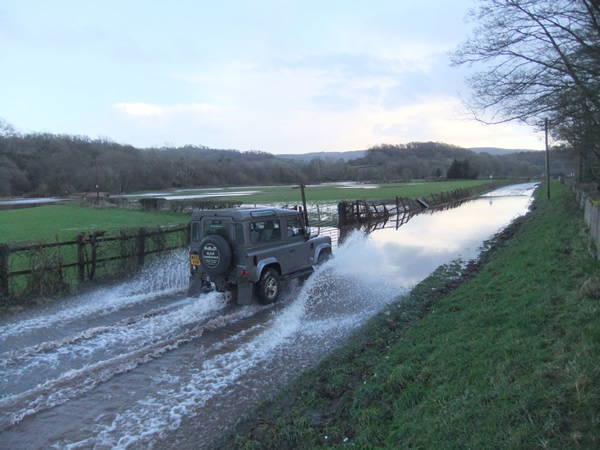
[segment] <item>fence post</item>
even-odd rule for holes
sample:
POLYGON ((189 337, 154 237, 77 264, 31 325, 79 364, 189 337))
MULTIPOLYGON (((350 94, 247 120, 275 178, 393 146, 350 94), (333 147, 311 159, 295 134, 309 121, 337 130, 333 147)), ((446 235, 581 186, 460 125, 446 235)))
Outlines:
POLYGON ((78 277, 80 282, 85 282, 85 233, 78 234, 76 239, 77 243, 78 272, 78 277))
POLYGON ((90 236, 91 252, 91 259, 92 257, 91 265, 91 269, 89 275, 89 279, 92 281, 95 275, 97 259, 97 250, 96 235, 92 235, 94 236, 90 236))
POLYGON ((10 249, 9 244, 3 243, 0 246, 0 292, 4 298, 8 298, 9 294, 9 269, 8 260, 9 262, 10 249))
POLYGON ((130 258, 133 256, 128 243, 128 236, 123 228, 120 232, 119 238, 120 248, 120 262, 121 270, 125 270, 130 262, 130 258))
POLYGON ((58 245, 57 249, 58 259, 58 265, 57 267, 60 285, 63 286, 64 282, 63 265, 62 246, 58 235, 56 235, 56 242, 58 245))
POLYGON ((144 264, 145 258, 145 241, 146 229, 142 227, 138 229, 137 242, 137 256, 138 264, 141 268, 144 264))

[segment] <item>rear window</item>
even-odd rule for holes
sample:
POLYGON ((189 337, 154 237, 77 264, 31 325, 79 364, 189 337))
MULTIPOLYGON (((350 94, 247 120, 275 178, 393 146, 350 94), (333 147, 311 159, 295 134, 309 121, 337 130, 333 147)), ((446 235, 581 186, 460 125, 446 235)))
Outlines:
POLYGON ((225 238, 229 239, 229 222, 221 219, 209 219, 204 221, 204 236, 215 235, 219 235, 225 238))

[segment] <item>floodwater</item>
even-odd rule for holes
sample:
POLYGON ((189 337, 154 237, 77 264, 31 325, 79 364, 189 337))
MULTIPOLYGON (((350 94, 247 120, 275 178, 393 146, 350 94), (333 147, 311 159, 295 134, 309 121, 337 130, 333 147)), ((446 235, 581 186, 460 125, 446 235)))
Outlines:
POLYGON ((230 424, 281 388, 301 371, 318 363, 328 352, 340 345, 350 332, 402 295, 442 264, 461 258, 464 262, 475 257, 482 243, 529 208, 533 183, 503 190, 447 211, 417 215, 397 230, 393 226, 368 234, 356 230, 334 250, 334 257, 320 268, 301 286, 295 280, 286 285, 281 299, 276 305, 239 307, 227 304, 219 293, 201 294, 197 299, 185 296, 187 277, 187 255, 179 251, 143 271, 136 279, 82 294, 40 310, 30 311, 0 320, 0 447, 18 449, 65 448, 201 448, 230 424))
MULTIPOLYGON (((260 193, 260 191, 253 190, 233 191, 223 191, 223 189, 210 189, 211 192, 173 195, 173 193, 171 192, 136 194, 124 194, 111 196, 116 198, 121 197, 162 197, 171 200, 193 199, 218 197, 229 196, 246 196, 260 193)), ((175 192, 179 192, 192 191, 196 192, 198 190, 180 190, 175 192)), ((203 189, 202 191, 207 189, 203 189)))
POLYGON ((25 208, 29 208, 48 205, 51 204, 59 204, 57 203, 68 201, 68 199, 60 198, 53 198, 34 198, 24 199, 4 200, 0 201, 0 210, 21 209, 25 208))
POLYGON ((51 203, 63 201, 65 200, 60 198, 55 198, 33 198, 13 200, 5 200, 0 202, 0 204, 4 205, 33 204, 51 203))

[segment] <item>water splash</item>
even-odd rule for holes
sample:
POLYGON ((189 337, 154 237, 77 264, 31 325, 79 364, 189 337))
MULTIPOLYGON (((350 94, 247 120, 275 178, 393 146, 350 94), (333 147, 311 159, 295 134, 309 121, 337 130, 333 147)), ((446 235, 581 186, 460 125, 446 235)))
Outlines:
POLYGON ((110 422, 95 425, 92 436, 70 444, 69 448, 83 448, 95 445, 125 447, 146 442, 150 436, 159 436, 166 430, 178 429, 184 417, 198 414, 209 402, 222 401, 233 392, 246 392, 278 386, 302 370, 315 364, 330 350, 341 343, 348 333, 405 291, 393 282, 383 284, 368 271, 358 270, 352 261, 357 257, 378 260, 379 250, 370 248, 367 237, 357 233, 345 241, 333 258, 318 269, 303 285, 292 290, 282 299, 283 307, 269 320, 237 333, 215 346, 215 353, 195 365, 187 364, 184 370, 166 370, 160 374, 160 390, 140 400, 133 406, 115 416, 110 422), (233 348, 221 353, 217 347, 233 348), (276 372, 277 380, 272 379, 276 372))
POLYGON ((35 312, 31 318, 15 321, 0 327, 0 343, 15 336, 21 335, 45 328, 50 328, 87 317, 96 317, 106 315, 141 302, 146 302, 153 298, 172 294, 183 291, 187 287, 188 277, 186 260, 187 256, 186 252, 179 250, 143 268, 141 272, 132 280, 118 285, 105 287, 74 297, 48 309, 35 312))

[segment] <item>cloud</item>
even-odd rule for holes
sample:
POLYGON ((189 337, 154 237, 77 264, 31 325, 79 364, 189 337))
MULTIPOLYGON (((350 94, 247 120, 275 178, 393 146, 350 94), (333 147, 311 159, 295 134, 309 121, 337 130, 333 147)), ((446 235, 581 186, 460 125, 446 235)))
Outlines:
POLYGON ((124 112, 128 115, 133 116, 159 116, 163 114, 163 109, 156 105, 147 104, 143 103, 119 103, 114 105, 114 109, 115 108, 124 112))
POLYGON ((8 119, 32 129, 43 128, 54 131, 106 135, 137 146, 201 144, 216 148, 278 152, 338 151, 367 148, 384 142, 403 143, 418 140, 436 140, 459 145, 473 142, 477 146, 489 145, 492 137, 501 146, 511 134, 456 120, 454 111, 460 108, 455 92, 461 88, 461 71, 448 68, 446 52, 465 36, 460 22, 467 0, 456 3, 439 1, 425 7, 418 0, 378 1, 373 4, 351 4, 338 0, 329 2, 258 0, 239 4, 193 2, 180 10, 154 5, 144 9, 144 21, 136 21, 141 2, 130 2, 61 9, 55 5, 32 10, 15 1, 10 18, 0 20, 7 25, 0 34, 12 37, 7 64, 21 69, 4 74, 7 81, 0 90, 8 119), (46 69, 40 74, 40 60, 46 69))
POLYGON ((202 104, 186 104, 164 105, 163 106, 143 103, 127 103, 124 102, 113 105, 114 108, 132 117, 165 116, 170 116, 191 113, 201 113, 218 111, 220 109, 212 105, 202 104))
MULTIPOLYGON (((392 107, 378 100, 388 83, 386 79, 357 83, 354 93, 349 82, 344 91, 326 83, 323 74, 312 72, 289 72, 284 75, 260 77, 229 75, 234 78, 242 78, 246 83, 243 88, 229 79, 224 82, 231 87, 237 103, 225 106, 203 103, 173 104, 117 103, 113 110, 126 114, 128 120, 120 125, 122 136, 114 136, 121 141, 131 131, 145 138, 136 145, 153 146, 166 142, 176 145, 198 144, 216 148, 234 148, 240 150, 259 150, 275 153, 301 153, 315 151, 339 151, 363 149, 383 143, 393 144, 420 141, 437 141, 467 147, 492 146, 510 148, 541 148, 539 138, 530 128, 511 125, 504 127, 486 127, 471 121, 459 120, 457 112, 462 104, 455 96, 422 96, 392 107), (308 95, 316 92, 323 93, 321 98, 308 95), (332 97, 324 97, 329 88, 332 97)), ((118 116, 110 121, 119 122, 118 116)))
POLYGON ((327 110, 342 112, 354 110, 365 104, 382 105, 390 109, 414 100, 419 87, 423 86, 427 77, 419 64, 410 64, 404 61, 363 54, 316 54, 299 58, 271 59, 264 61, 238 61, 214 66, 197 71, 180 72, 174 76, 178 81, 189 86, 198 98, 222 106, 256 110, 270 110, 281 108, 283 117, 288 110, 316 111, 327 110))

